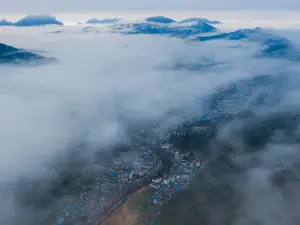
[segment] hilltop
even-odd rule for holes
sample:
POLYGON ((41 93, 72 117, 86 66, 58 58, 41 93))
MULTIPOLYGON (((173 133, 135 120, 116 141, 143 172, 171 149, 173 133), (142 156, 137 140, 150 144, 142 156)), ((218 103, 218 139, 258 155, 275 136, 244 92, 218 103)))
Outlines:
POLYGON ((35 26, 52 25, 63 25, 63 23, 57 20, 56 19, 54 16, 46 15, 28 15, 18 21, 12 24, 15 26, 35 26))

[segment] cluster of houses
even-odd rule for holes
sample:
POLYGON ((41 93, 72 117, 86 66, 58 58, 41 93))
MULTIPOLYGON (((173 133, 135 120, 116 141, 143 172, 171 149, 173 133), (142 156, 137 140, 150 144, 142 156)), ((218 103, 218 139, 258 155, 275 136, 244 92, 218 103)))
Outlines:
POLYGON ((92 218, 91 214, 95 211, 98 215, 105 211, 117 201, 136 188, 136 186, 141 185, 141 183, 145 177, 151 176, 159 166, 161 162, 157 159, 156 155, 151 152, 151 150, 143 149, 143 151, 139 151, 133 154, 133 159, 129 162, 126 161, 126 157, 117 157, 112 160, 111 166, 106 169, 96 177, 94 188, 88 191, 81 193, 78 199, 71 204, 66 205, 62 213, 58 218, 56 224, 64 225, 77 223, 84 224, 89 224, 92 218))
MULTIPOLYGON (((190 153, 181 153, 178 151, 174 151, 174 160, 173 165, 169 173, 164 175, 161 177, 156 177, 152 179, 150 186, 156 190, 152 197, 153 204, 159 204, 161 205, 173 198, 179 192, 184 189, 188 187, 193 176, 202 168, 203 164, 198 160, 193 159, 188 157, 190 153)), ((170 144, 166 144, 162 147, 172 149, 172 147, 170 144)))

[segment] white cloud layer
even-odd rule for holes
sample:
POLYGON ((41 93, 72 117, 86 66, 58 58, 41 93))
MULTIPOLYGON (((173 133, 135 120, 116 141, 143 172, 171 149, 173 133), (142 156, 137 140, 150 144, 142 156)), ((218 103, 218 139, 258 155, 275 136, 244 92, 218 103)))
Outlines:
POLYGON ((50 32, 58 28, 3 28, 1 42, 26 49, 48 50, 48 54, 60 60, 56 64, 36 67, 22 67, 0 66, 0 125, 0 182, 13 181, 20 176, 36 176, 40 174, 44 175, 46 171, 45 163, 50 162, 65 151, 73 140, 84 140, 96 147, 109 143, 114 143, 125 137, 123 132, 124 128, 119 119, 120 115, 135 119, 156 119, 172 108, 177 107, 183 110, 189 107, 201 115, 201 106, 195 104, 196 98, 205 98, 217 85, 244 78, 248 78, 256 74, 277 73, 292 73, 299 71, 299 65, 282 60, 254 58, 253 56, 260 47, 254 43, 239 42, 245 48, 233 48, 238 44, 228 41, 220 41, 190 44, 178 39, 156 36, 124 36, 117 34, 99 33, 80 33, 82 27, 64 27, 66 32, 55 34, 50 32), (204 57, 209 58, 214 61, 223 63, 222 67, 216 67, 208 70, 192 71, 181 70, 177 71, 170 69, 177 61, 186 64, 198 64, 204 57))
POLYGON ((241 42, 246 48, 231 48, 237 44, 228 41, 188 44, 182 40, 156 36, 123 36, 116 34, 79 33, 82 27, 74 27, 66 28, 68 32, 57 34, 51 34, 49 28, 7 28, 3 39, 4 43, 23 48, 49 51, 48 55, 54 56, 59 60, 57 64, 37 67, 18 67, 0 66, 1 104, 0 149, 6 153, 1 157, 0 170, 1 180, 10 178, 27 171, 23 168, 32 168, 31 173, 36 170, 35 166, 43 162, 43 157, 49 157, 57 151, 65 148, 70 140, 83 137, 97 144, 110 140, 115 141, 117 131, 121 131, 122 127, 118 120, 119 115, 125 114, 129 117, 137 119, 154 119, 174 107, 184 108, 195 103, 195 97, 204 97, 214 89, 217 85, 242 78, 250 77, 254 74, 264 74, 270 71, 296 71, 299 67, 295 64, 289 65, 286 61, 267 59, 256 59, 252 56, 258 51, 258 45, 241 42), (204 57, 223 63, 221 67, 216 67, 210 70, 197 71, 171 70, 172 66, 178 62, 188 65, 196 64, 202 61, 204 57))

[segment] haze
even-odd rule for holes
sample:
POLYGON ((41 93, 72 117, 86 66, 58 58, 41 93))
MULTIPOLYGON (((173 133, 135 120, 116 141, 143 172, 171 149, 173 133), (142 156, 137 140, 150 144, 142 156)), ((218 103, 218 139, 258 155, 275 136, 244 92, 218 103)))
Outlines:
POLYGON ((28 13, 33 12, 66 12, 83 11, 127 10, 229 10, 295 10, 300 9, 300 2, 296 0, 288 0, 284 1, 278 0, 267 0, 263 1, 255 0, 251 1, 243 0, 231 0, 227 1, 219 0, 208 1, 202 0, 189 0, 185 1, 175 0, 167 0, 161 1, 157 0, 149 1, 127 0, 128 1, 104 0, 99 1, 93 0, 80 1, 78 0, 74 1, 68 0, 30 0, 24 1, 18 0, 6 1, 0 0, 1 7, 0 11, 5 13, 12 12, 24 12, 28 13))

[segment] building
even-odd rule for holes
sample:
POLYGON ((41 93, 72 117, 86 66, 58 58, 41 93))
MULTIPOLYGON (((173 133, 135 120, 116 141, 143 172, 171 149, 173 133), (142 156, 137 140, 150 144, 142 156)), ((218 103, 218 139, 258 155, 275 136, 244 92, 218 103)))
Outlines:
POLYGON ((155 184, 157 184, 161 182, 162 180, 162 178, 156 178, 152 179, 152 182, 155 184))
POLYGON ((171 179, 171 177, 165 177, 163 180, 164 184, 168 185, 170 183, 171 179))
POLYGON ((181 174, 181 178, 185 180, 190 180, 191 176, 188 174, 183 174, 182 176, 181 174))
POLYGON ((181 155, 179 151, 176 151, 174 155, 175 156, 175 160, 179 160, 181 157, 181 155))
POLYGON ((172 145, 167 143, 166 144, 162 144, 161 147, 164 149, 168 149, 172 147, 172 145))
POLYGON ((118 167, 122 165, 122 161, 118 158, 114 160, 114 164, 117 168, 118 167))
POLYGON ((139 171, 138 175, 140 176, 144 176, 146 173, 146 171, 139 171))
POLYGON ((129 175, 129 179, 131 180, 133 178, 134 172, 131 172, 129 175))
POLYGON ((203 131, 207 129, 207 127, 193 127, 192 130, 198 132, 203 131))

